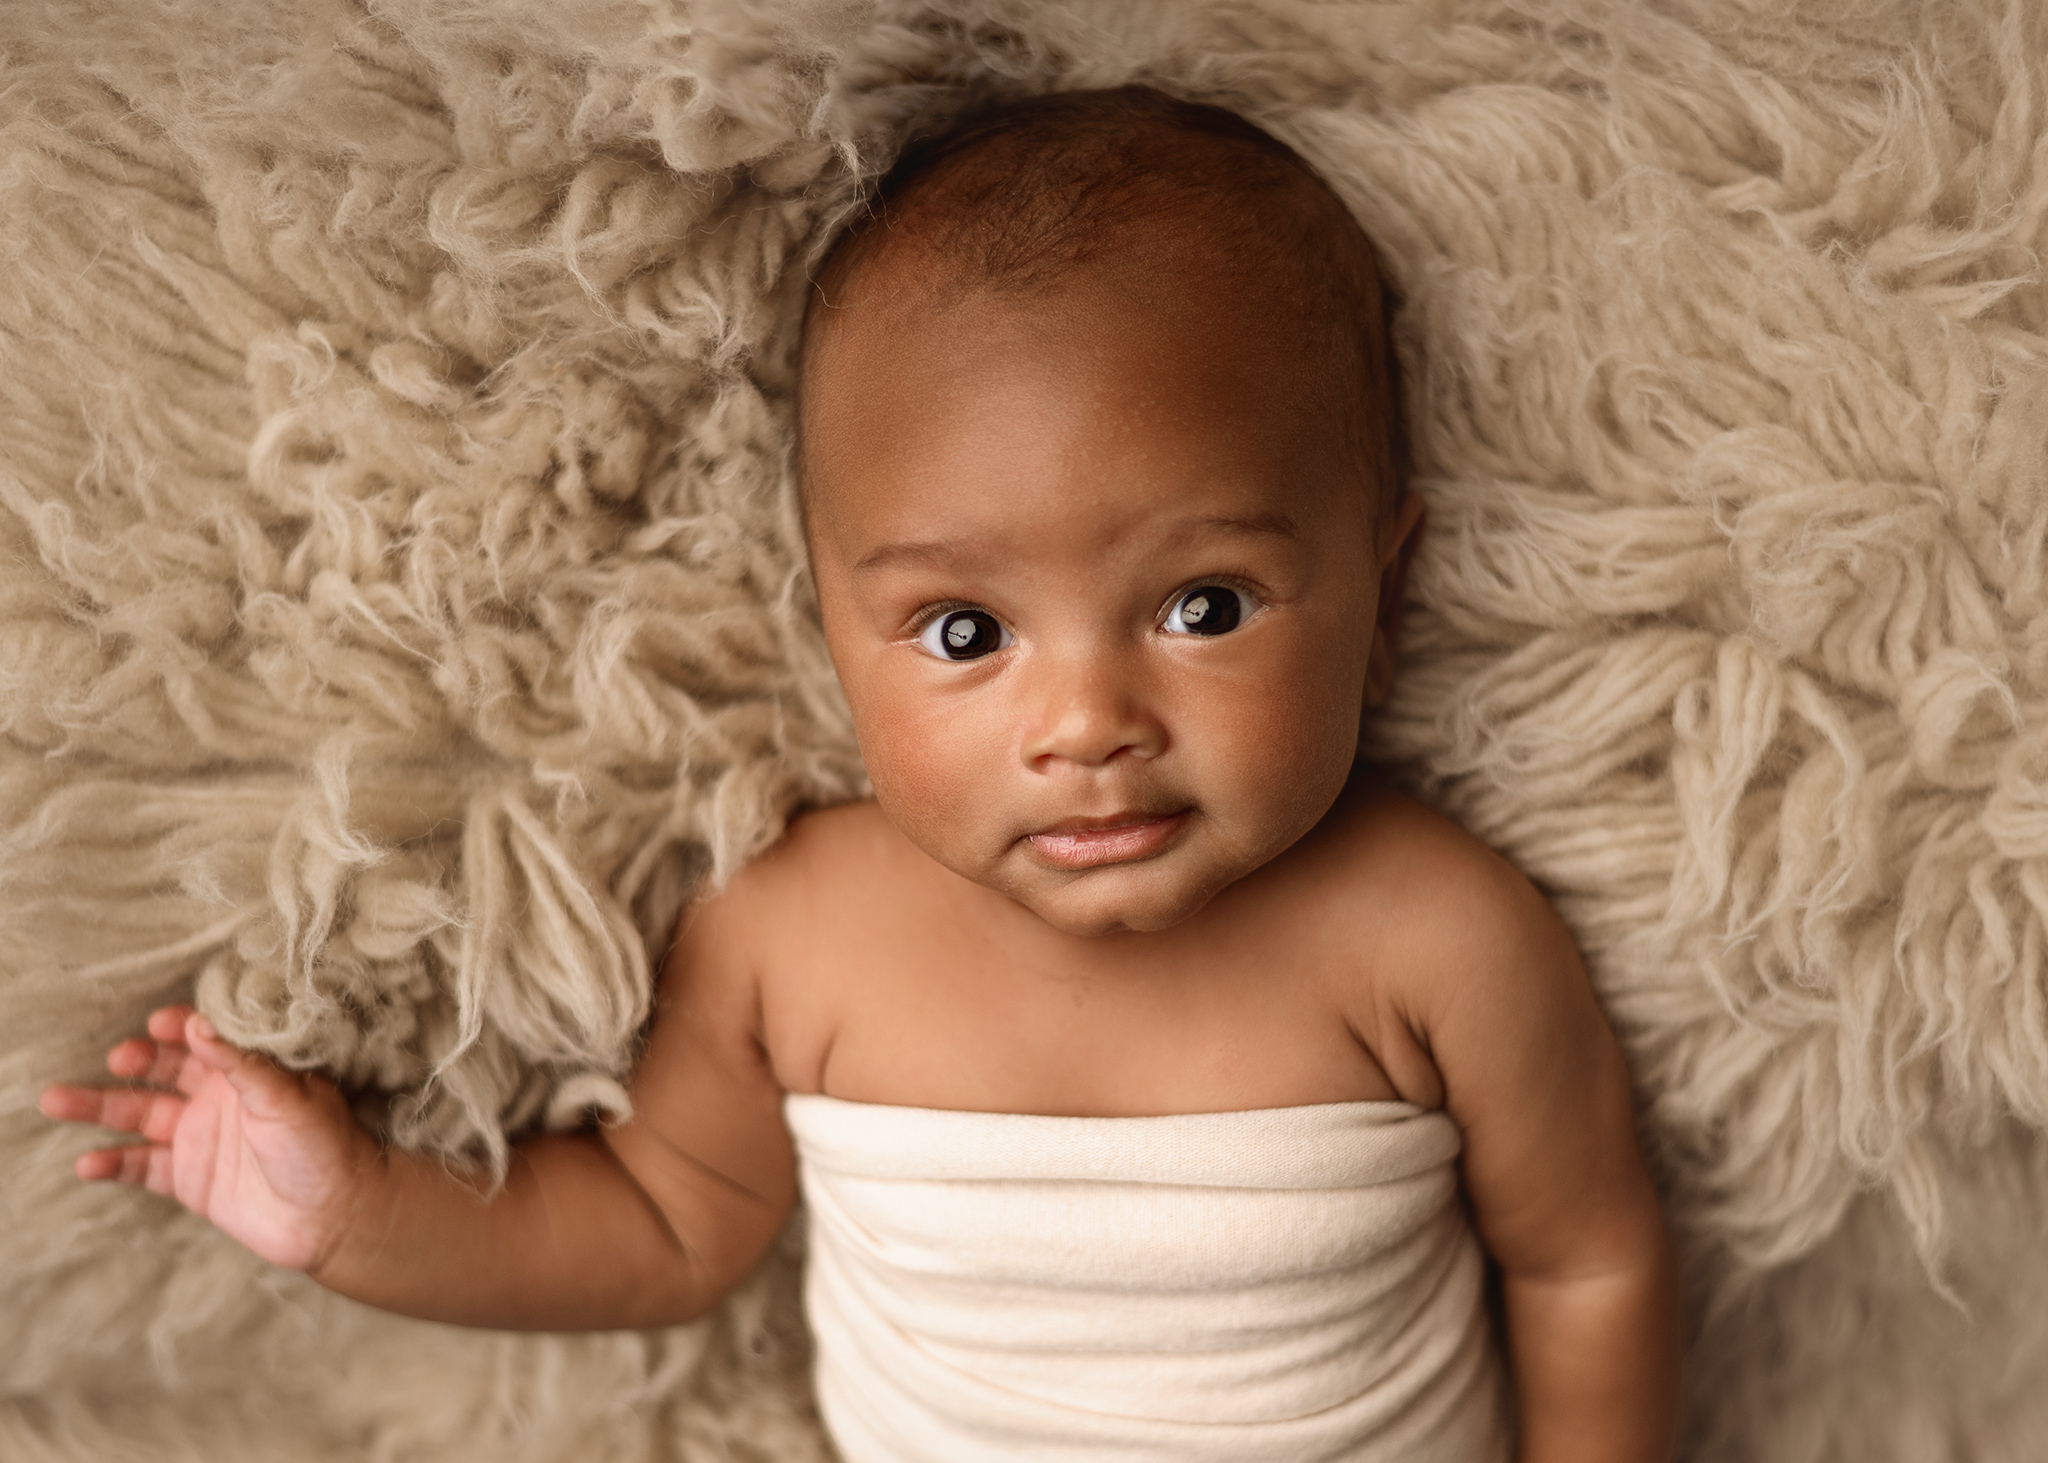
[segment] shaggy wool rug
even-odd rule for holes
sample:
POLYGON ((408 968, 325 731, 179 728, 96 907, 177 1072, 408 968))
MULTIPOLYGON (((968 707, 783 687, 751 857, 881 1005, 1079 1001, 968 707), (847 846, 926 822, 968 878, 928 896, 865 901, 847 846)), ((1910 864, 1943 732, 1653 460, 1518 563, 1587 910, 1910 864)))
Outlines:
POLYGON ((1418 484, 1430 507, 1397 696, 1371 736, 1399 778, 1517 860, 1569 919, 1634 1064, 1644 1128, 1687 1260, 1691 1460, 2032 1460, 2048 1454, 2048 740, 2048 14, 2033 0, 1158 0, 100 0, 9 0, 0 13, 0 1142, 0 1456, 10 1460, 814 1460, 829 1456, 807 1398, 798 1223, 762 1272, 706 1323, 661 1333, 531 1337, 435 1327, 363 1309, 262 1264, 152 1195, 73 1183, 68 1161, 89 1139, 35 1116, 41 1084, 85 1077, 153 1003, 193 994, 235 1040, 337 1074, 394 1142, 495 1161, 516 1134, 619 1108, 655 960, 682 901, 771 841, 793 809, 858 795, 861 769, 816 627, 788 485, 792 333, 809 263, 903 136, 977 97, 1142 80, 1253 115, 1322 169, 1379 242, 1395 285, 1418 484))

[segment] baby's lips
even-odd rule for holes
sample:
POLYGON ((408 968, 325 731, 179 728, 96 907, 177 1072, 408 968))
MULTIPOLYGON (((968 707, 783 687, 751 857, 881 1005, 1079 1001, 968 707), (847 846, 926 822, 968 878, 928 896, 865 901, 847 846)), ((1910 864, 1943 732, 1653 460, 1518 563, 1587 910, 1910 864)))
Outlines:
POLYGON ((1171 813, 1116 815, 1108 819, 1075 819, 1029 836, 1027 841, 1040 858, 1060 868, 1083 869, 1134 861, 1162 853, 1178 836, 1188 821, 1188 810, 1171 813))

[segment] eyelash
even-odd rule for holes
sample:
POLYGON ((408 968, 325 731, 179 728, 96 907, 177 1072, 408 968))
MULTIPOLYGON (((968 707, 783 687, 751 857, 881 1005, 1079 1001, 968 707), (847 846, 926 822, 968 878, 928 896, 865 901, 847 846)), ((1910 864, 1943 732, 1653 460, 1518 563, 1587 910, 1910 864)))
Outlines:
POLYGON ((1163 602, 1155 618, 1155 626, 1163 625, 1176 605, 1193 590, 1208 585, 1214 585, 1235 590, 1251 604, 1252 608, 1247 620, 1267 607, 1268 601, 1256 587, 1244 576, 1231 573, 1222 573, 1202 576, 1188 581, 1173 591, 1163 602))
POLYGON ((916 640, 930 624, 948 614, 960 610, 979 609, 986 610, 986 606, 970 601, 952 600, 935 603, 919 610, 906 624, 900 635, 905 639, 916 640))

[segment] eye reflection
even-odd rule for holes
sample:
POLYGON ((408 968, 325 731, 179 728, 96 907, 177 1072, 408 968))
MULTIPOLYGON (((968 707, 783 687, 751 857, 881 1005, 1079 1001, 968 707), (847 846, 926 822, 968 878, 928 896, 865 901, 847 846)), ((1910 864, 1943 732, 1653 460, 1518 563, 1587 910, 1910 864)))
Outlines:
POLYGON ((1240 591, 1225 585, 1206 584, 1194 587, 1182 593, 1174 603, 1164 622, 1164 628, 1170 633, 1210 636, 1222 635, 1236 629, 1248 613, 1244 596, 1240 591))
POLYGON ((931 654, 950 661, 969 661, 983 657, 1012 643, 1009 633, 994 616, 985 610, 969 608, 950 611, 936 617, 919 632, 919 643, 931 654))

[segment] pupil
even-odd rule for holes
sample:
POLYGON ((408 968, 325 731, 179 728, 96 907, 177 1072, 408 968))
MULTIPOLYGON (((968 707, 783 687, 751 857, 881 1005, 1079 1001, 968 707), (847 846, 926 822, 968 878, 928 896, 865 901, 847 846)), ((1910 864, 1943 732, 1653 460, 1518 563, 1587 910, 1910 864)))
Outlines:
POLYGON ((996 648, 999 636, 998 628, 992 618, 985 613, 974 611, 960 611, 947 616, 940 633, 949 654, 958 659, 974 658, 996 648))
POLYGON ((1181 602, 1179 616, 1182 625, 1192 632, 1203 635, 1221 635, 1235 628, 1240 618, 1238 598, 1234 592, 1217 587, 1203 587, 1188 594, 1181 602))

